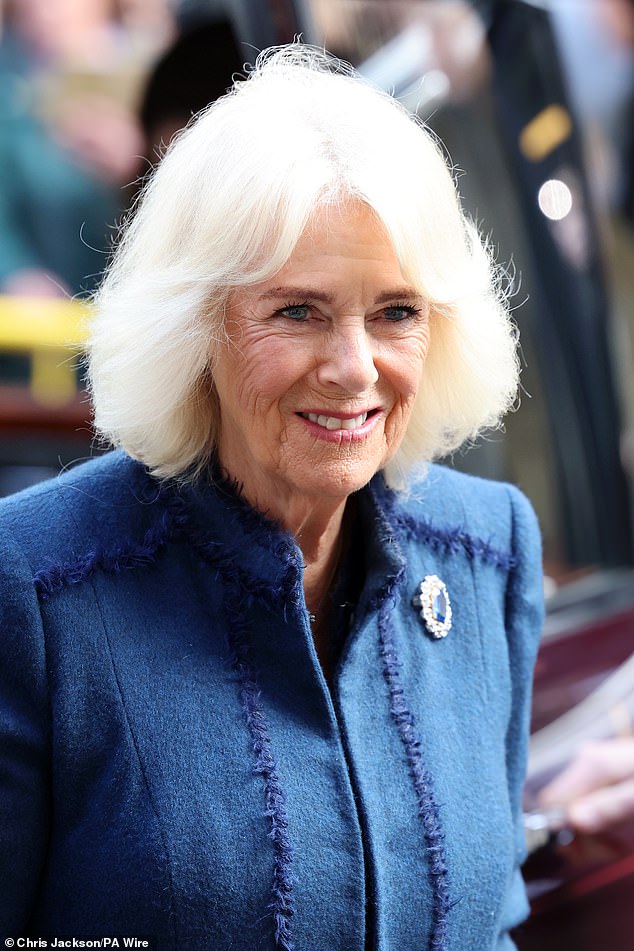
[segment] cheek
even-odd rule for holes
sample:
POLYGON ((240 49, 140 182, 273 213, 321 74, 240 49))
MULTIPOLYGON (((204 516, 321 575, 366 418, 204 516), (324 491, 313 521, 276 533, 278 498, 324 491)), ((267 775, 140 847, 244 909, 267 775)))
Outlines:
POLYGON ((388 363, 389 367, 388 374, 393 387, 398 393, 403 403, 409 404, 415 399, 423 373, 429 345, 429 334, 427 331, 412 340, 394 347, 389 355, 388 363))
POLYGON ((262 340, 252 346, 234 347, 224 353, 216 369, 216 379, 220 400, 238 407, 245 413, 260 416, 284 396, 294 380, 294 361, 287 348, 277 346, 272 342, 262 340))

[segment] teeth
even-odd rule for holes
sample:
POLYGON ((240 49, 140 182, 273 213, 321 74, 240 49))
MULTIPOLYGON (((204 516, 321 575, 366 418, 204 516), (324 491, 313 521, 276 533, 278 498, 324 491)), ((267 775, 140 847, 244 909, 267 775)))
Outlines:
POLYGON ((367 418, 367 414, 363 414, 359 416, 352 419, 345 419, 340 421, 340 428, 348 430, 352 430, 357 428, 363 424, 367 418))
POLYGON ((368 414, 364 413, 352 418, 343 419, 322 415, 309 413, 305 416, 311 421, 329 430, 353 430, 358 428, 364 424, 367 419, 368 414))

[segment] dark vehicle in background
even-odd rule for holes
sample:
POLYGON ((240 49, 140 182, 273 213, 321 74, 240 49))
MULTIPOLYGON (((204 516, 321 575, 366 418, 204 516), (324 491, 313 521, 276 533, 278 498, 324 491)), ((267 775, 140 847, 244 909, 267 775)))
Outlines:
MULTIPOLYGON (((630 141, 612 142, 609 128, 598 125, 576 87, 571 30, 605 30, 617 54, 634 61, 634 4, 628 0, 532 0, 226 0, 183 3, 184 20, 190 25, 205 11, 226 19, 248 60, 256 49, 291 40, 297 34, 349 60, 377 84, 399 98, 440 136, 457 170, 464 203, 485 233, 490 231, 498 259, 509 264, 507 275, 525 363, 522 406, 505 427, 451 463, 461 468, 517 483, 531 498, 542 524, 548 614, 535 677, 532 749, 526 793, 526 813, 534 812, 536 791, 566 763, 584 740, 632 734, 634 721, 634 538, 631 513, 634 460, 634 169, 630 141)), ((0 387, 0 490, 5 493, 93 452, 87 401, 71 354, 81 352, 81 306, 53 304, 45 332, 36 305, 0 298, 0 349, 23 382, 0 387)), ((634 944, 634 820, 599 835, 541 834, 525 868, 533 914, 515 936, 521 950, 630 951, 634 944)), ((631 85, 612 112, 613 126, 627 130, 634 126, 634 65, 631 85)), ((598 78, 612 63, 584 59, 583 69, 598 78)))
MULTIPOLYGON (((631 734, 634 721, 634 654, 632 650, 634 623, 634 583, 630 568, 593 573, 564 587, 551 599, 535 675, 532 749, 525 795, 526 808, 531 808, 534 793, 569 760, 582 741, 631 734)), ((634 945, 634 820, 630 819, 599 835, 573 835, 565 829, 542 839, 524 866, 532 908, 532 917, 520 930, 516 938, 521 951, 543 951, 548 948, 590 950, 609 949, 625 951, 634 945)))

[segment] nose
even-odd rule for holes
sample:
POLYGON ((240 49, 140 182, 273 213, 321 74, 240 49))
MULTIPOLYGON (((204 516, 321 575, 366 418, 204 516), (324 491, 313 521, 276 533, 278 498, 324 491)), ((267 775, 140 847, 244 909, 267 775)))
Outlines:
POLYGON ((322 349, 320 353, 317 374, 319 382, 322 386, 335 386, 350 394, 360 394, 377 382, 379 376, 375 363, 374 341, 368 333, 364 323, 359 324, 355 322, 335 329, 321 343, 322 349))

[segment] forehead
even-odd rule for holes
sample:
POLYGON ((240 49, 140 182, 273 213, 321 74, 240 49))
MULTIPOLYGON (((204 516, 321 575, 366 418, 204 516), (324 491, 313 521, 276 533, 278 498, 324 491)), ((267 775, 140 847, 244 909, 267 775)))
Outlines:
POLYGON ((341 241, 347 242, 352 239, 355 243, 381 245, 387 250, 392 248, 386 229, 376 213, 369 205, 360 200, 348 198, 338 203, 329 203, 317 207, 311 216, 306 227, 301 235, 289 260, 298 255, 308 255, 312 252, 331 248, 338 248, 341 241))
POLYGON ((405 277, 385 227, 372 209, 362 201, 349 199, 344 202, 322 206, 315 210, 286 262, 268 278, 240 289, 231 295, 231 303, 282 298, 318 299, 342 304, 368 305, 391 298, 418 298, 423 297, 405 277))
POLYGON ((266 284, 277 284, 309 274, 317 274, 336 281, 337 276, 352 280, 357 276, 362 277, 367 281, 372 279, 405 282, 398 259, 384 226, 370 207, 359 201, 348 201, 339 205, 328 205, 317 209, 299 238, 289 258, 279 271, 266 284))

